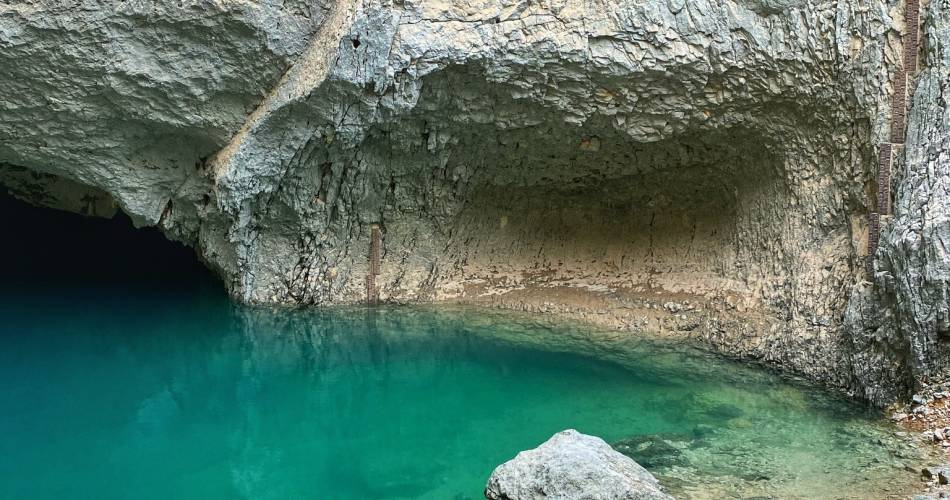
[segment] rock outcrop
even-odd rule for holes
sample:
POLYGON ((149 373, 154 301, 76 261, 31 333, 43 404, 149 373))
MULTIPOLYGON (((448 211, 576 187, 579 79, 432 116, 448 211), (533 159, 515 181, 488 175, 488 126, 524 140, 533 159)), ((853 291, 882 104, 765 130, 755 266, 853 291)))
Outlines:
POLYGON ((558 433, 537 448, 521 452, 513 459, 497 467, 488 480, 484 496, 490 500, 530 500, 542 498, 551 498, 563 500, 581 499, 596 500, 672 500, 671 496, 663 493, 657 480, 645 469, 629 458, 615 451, 601 439, 569 429, 558 433))
POLYGON ((873 401, 885 403, 906 395, 918 385, 936 378, 946 380, 950 374, 950 350, 947 345, 950 341, 950 255, 946 246, 950 237, 950 103, 950 6, 944 2, 931 2, 924 26, 922 68, 911 96, 905 147, 901 155, 903 168, 897 184, 893 218, 884 227, 876 262, 873 284, 865 283, 857 286, 847 313, 848 329, 855 341, 853 358, 858 387, 862 388, 862 395, 873 401))
MULTIPOLYGON (((302 305, 363 301, 368 295, 392 302, 466 299, 525 309, 555 304, 613 318, 626 329, 694 337, 727 354, 759 359, 880 401, 902 393, 930 360, 900 361, 899 352, 928 353, 947 316, 941 307, 944 258, 937 238, 927 252, 906 237, 921 203, 938 205, 940 185, 926 165, 929 149, 911 146, 947 131, 932 124, 947 66, 934 65, 922 78, 907 149, 909 174, 902 179, 896 218, 879 255, 896 281, 858 290, 848 334, 844 313, 856 282, 862 282, 876 145, 888 135, 891 74, 900 61, 901 5, 886 1, 606 1, 339 0, 326 2, 213 0, 99 2, 92 0, 13 0, 0 7, 0 110, 0 181, 18 189, 25 169, 36 174, 17 195, 30 201, 95 214, 114 203, 140 225, 157 225, 170 237, 186 242, 219 274, 234 297, 245 302, 302 305), (94 210, 58 193, 66 182, 106 203, 94 210), (367 257, 373 226, 382 230, 380 267, 372 270, 367 257), (874 314, 892 315, 896 325, 878 340, 874 314), (581 295, 580 307, 563 299, 581 295)), ((930 43, 945 36, 943 7, 934 7, 927 27, 930 43)), ((930 217, 926 237, 946 230, 939 217, 930 217)))

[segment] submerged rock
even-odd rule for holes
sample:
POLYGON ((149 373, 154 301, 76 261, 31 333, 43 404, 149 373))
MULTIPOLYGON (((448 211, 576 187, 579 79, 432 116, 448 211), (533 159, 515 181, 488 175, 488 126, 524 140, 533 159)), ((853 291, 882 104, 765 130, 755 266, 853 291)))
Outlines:
POLYGON ((486 498, 490 500, 527 500, 545 498, 568 500, 672 500, 671 496, 663 493, 657 480, 645 469, 628 457, 614 450, 600 438, 582 434, 574 430, 566 430, 556 434, 537 448, 521 452, 513 459, 497 467, 489 479, 485 492, 486 498))
POLYGON ((669 440, 657 435, 644 435, 627 438, 612 444, 613 449, 631 458, 644 467, 666 467, 683 464, 682 451, 669 440))

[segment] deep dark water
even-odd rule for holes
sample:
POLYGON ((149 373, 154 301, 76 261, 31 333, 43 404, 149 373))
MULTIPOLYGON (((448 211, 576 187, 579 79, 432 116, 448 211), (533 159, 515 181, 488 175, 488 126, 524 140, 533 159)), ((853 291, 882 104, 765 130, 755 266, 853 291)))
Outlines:
POLYGON ((915 464, 914 454, 862 408, 816 390, 788 384, 774 376, 678 346, 643 342, 568 324, 554 325, 524 316, 459 309, 409 308, 342 308, 320 311, 275 311, 234 306, 189 251, 154 232, 132 230, 127 220, 102 221, 28 207, 2 200, 4 234, 16 235, 4 249, 0 306, 0 498, 422 498, 445 499, 478 498, 492 467, 569 426, 604 438, 633 455, 682 498, 884 498, 907 477, 902 467, 915 464))

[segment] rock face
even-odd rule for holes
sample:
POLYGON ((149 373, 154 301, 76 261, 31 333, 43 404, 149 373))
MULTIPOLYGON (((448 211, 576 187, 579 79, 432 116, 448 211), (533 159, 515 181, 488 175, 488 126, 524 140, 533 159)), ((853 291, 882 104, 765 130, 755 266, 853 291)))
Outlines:
POLYGON ((535 449, 521 452, 513 459, 497 467, 490 477, 485 492, 486 498, 490 500, 527 500, 545 498, 564 500, 672 500, 672 497, 662 492, 656 479, 647 471, 631 459, 615 451, 601 439, 579 433, 574 430, 566 430, 556 434, 550 439, 535 449))
POLYGON ((526 309, 586 293, 579 307, 599 312, 586 298, 608 301, 626 328, 694 337, 727 354, 759 359, 880 401, 899 394, 929 368, 938 332, 946 328, 945 269, 950 267, 938 237, 947 231, 943 216, 929 215, 921 227, 921 204, 943 211, 935 166, 947 162, 930 144, 946 143, 945 66, 945 6, 932 6, 926 35, 931 47, 911 117, 908 155, 894 222, 881 249, 878 284, 858 286, 847 324, 843 318, 853 288, 862 281, 876 144, 887 136, 891 74, 900 60, 900 6, 888 1, 550 1, 384 0, 292 1, 196 0, 172 1, 12 0, 0 7, 0 92, 0 180, 30 202, 98 214, 61 193, 64 182, 121 208, 139 225, 157 225, 170 237, 189 243, 241 302, 305 305, 363 301, 370 281, 383 301, 473 300, 526 309), (382 231, 380 267, 372 270, 367 255, 374 225, 382 231), (23 169, 36 174, 23 190, 23 169))
POLYGON ((919 381, 948 378, 950 368, 948 343, 950 339, 950 257, 946 245, 950 238, 950 106, 950 8, 946 2, 934 2, 929 5, 922 42, 923 67, 912 93, 902 171, 897 185, 893 219, 884 228, 873 283, 857 286, 847 313, 848 331, 853 335, 857 384, 867 398, 883 403, 909 393, 919 381))
POLYGON ((199 222, 193 204, 212 188, 200 171, 201 159, 214 154, 231 138, 264 95, 304 49, 327 9, 318 2, 265 0, 261 2, 196 0, 170 1, 16 0, 0 5, 0 64, 6 69, 0 81, 0 117, 0 162, 60 177, 107 192, 140 225, 158 225, 170 202, 182 201, 177 209, 191 212, 194 226, 199 222))

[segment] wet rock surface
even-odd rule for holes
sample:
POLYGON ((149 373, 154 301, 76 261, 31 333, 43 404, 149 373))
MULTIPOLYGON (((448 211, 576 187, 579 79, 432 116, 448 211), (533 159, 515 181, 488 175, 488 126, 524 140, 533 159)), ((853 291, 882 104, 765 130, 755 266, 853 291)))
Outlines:
POLYGON ((599 438, 582 434, 574 430, 566 430, 556 434, 537 448, 519 453, 515 458, 501 465, 492 473, 485 490, 485 497, 490 500, 528 500, 541 498, 619 500, 670 500, 674 498, 662 492, 657 480, 645 469, 629 458, 613 450, 609 445, 599 438))

